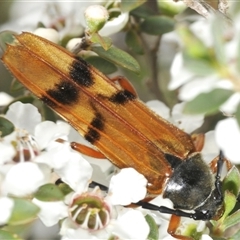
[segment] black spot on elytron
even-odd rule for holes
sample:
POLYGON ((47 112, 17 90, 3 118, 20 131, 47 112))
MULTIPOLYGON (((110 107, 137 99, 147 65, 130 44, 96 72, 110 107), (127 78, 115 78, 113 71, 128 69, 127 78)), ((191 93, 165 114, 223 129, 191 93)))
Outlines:
POLYGON ((85 139, 88 141, 92 144, 93 144, 100 139, 100 135, 98 131, 97 131, 91 127, 89 127, 88 130, 87 134, 85 135, 85 139))
POLYGON ((104 119, 100 113, 97 113, 93 120, 91 122, 87 132, 85 135, 85 139, 91 143, 93 144, 100 139, 100 132, 99 134, 98 130, 103 130, 104 128, 104 119))
POLYGON ((67 80, 61 80, 60 83, 56 84, 54 88, 52 89, 47 90, 46 93, 52 98, 58 102, 65 105, 66 104, 71 104, 77 102, 77 101, 79 97, 79 93, 76 89, 76 87, 74 84, 67 80))
POLYGON ((104 119, 100 113, 97 113, 93 120, 91 122, 91 126, 92 126, 98 129, 99 130, 103 130, 104 128, 104 119))
POLYGON ((84 60, 78 57, 76 57, 76 60, 74 60, 70 67, 70 75, 74 82, 75 81, 79 86, 89 87, 94 84, 92 77, 92 75, 89 69, 90 67, 84 60))
POLYGON ((124 104, 129 101, 132 100, 133 100, 137 97, 134 94, 127 90, 122 90, 113 95, 109 98, 110 101, 118 104, 124 104))

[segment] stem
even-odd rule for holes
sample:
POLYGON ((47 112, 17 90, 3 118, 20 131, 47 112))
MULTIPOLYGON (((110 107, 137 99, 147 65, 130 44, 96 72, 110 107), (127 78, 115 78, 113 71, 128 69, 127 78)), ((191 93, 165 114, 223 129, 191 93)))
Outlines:
MULTIPOLYGON (((151 69, 149 78, 147 82, 147 84, 151 92, 152 91, 155 95, 158 100, 165 102, 164 96, 162 92, 161 91, 159 84, 160 79, 159 74, 160 76, 158 69, 158 52, 162 36, 161 35, 156 37, 154 45, 152 49, 150 48, 148 42, 147 44, 144 38, 144 37, 140 32, 139 35, 142 41, 144 50, 146 54, 146 60, 148 63, 150 69, 151 69)), ((149 8, 157 15, 159 14, 158 5, 156 0, 149 0, 145 3, 148 8, 149 8)))

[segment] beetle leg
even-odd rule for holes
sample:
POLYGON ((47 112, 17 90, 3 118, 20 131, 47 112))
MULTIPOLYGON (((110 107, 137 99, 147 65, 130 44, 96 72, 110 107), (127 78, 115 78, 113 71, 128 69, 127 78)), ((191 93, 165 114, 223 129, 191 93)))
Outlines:
POLYGON ((129 91, 130 92, 136 97, 137 97, 137 93, 134 87, 133 86, 125 77, 121 76, 116 76, 118 77, 111 78, 111 81, 116 82, 118 82, 120 86, 124 89, 129 91))
POLYGON ((171 214, 182 217, 194 218, 194 213, 190 213, 182 211, 178 209, 174 209, 163 206, 158 206, 148 202, 140 201, 136 203, 133 203, 139 206, 140 206, 145 209, 158 211, 162 213, 171 214))
POLYGON ((105 155, 98 151, 92 148, 79 143, 73 142, 71 142, 71 148, 85 155, 96 158, 100 159, 104 159, 106 158, 105 155))
POLYGON ((213 173, 217 173, 218 169, 219 159, 222 158, 221 162, 222 161, 226 163, 227 171, 229 171, 232 167, 233 166, 231 162, 228 159, 224 158, 222 151, 220 151, 219 156, 218 156, 211 161, 209 165, 213 173))
POLYGON ((192 238, 176 234, 176 231, 180 223, 181 217, 186 217, 195 219, 203 216, 202 212, 200 217, 199 213, 190 213, 186 212, 176 209, 172 209, 167 207, 161 206, 157 206, 148 202, 138 201, 140 202, 136 203, 135 204, 140 206, 145 209, 159 211, 159 212, 168 214, 172 214, 169 224, 168 229, 168 233, 175 238, 183 240, 192 240, 192 238))
POLYGON ((170 220, 167 232, 173 237, 177 239, 184 240, 192 240, 192 238, 191 237, 187 237, 182 235, 176 234, 176 231, 180 224, 181 217, 180 216, 172 215, 170 220))
POLYGON ((201 152, 201 151, 203 148, 205 139, 205 135, 204 134, 200 134, 201 133, 197 134, 192 134, 191 137, 195 146, 197 152, 201 152))

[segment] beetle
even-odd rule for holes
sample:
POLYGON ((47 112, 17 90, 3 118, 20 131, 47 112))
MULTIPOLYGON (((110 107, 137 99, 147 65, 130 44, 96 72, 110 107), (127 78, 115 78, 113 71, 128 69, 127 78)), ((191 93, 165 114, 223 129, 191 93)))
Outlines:
MULTIPOLYGON (((119 168, 132 167, 148 179, 148 196, 153 197, 163 193, 163 198, 168 198, 173 202, 174 210, 163 206, 156 206, 148 202, 141 201, 136 204, 148 209, 155 210, 172 215, 168 230, 172 236, 181 239, 189 239, 175 233, 181 216, 192 218, 196 220, 207 220, 220 218, 223 211, 223 194, 221 186, 221 170, 225 160, 222 153, 215 159, 210 167, 203 160, 191 136, 151 111, 145 104, 138 99, 130 87, 123 88, 117 85, 106 76, 81 58, 72 54, 65 49, 45 39, 30 33, 26 32, 19 35, 14 35, 14 40, 8 43, 1 60, 16 78, 40 99, 67 121, 87 140, 101 152, 100 156, 103 155, 119 168), (216 173, 215 179, 213 173, 216 173)), ((73 142, 72 147, 77 150, 84 151, 81 145, 73 142)), ((87 153, 91 151, 87 149, 87 153)))

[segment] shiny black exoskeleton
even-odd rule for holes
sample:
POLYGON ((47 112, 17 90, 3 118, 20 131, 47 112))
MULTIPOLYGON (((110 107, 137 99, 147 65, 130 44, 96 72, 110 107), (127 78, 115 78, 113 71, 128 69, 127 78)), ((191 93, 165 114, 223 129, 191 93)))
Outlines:
POLYGON ((200 153, 194 153, 187 159, 183 161, 174 156, 165 153, 165 157, 173 169, 173 173, 167 182, 163 194, 163 198, 169 198, 173 202, 174 210, 163 206, 157 206, 147 202, 140 201, 137 204, 147 209, 159 211, 163 213, 174 214, 174 215, 192 218, 196 220, 208 220, 220 217, 223 211, 223 194, 221 186, 221 172, 224 161, 222 153, 220 153, 217 165, 217 170, 215 178, 210 168, 202 159, 200 153), (193 213, 185 212, 182 210, 193 210, 193 213))

